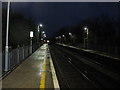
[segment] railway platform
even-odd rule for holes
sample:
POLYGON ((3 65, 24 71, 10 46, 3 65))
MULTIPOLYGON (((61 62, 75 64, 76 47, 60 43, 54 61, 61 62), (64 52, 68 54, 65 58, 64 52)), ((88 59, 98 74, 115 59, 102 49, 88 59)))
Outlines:
POLYGON ((44 44, 23 62, 16 68, 7 75, 2 79, 2 88, 3 90, 12 89, 25 89, 23 88, 28 89, 32 89, 43 90, 47 89, 54 90, 54 88, 59 88, 59 87, 55 71, 54 67, 49 51, 48 45, 46 44, 44 44))

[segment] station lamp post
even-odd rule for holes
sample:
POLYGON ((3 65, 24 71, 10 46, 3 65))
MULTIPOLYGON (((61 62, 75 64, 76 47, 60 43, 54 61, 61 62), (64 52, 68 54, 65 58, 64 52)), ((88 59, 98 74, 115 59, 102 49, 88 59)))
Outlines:
POLYGON ((64 35, 62 35, 63 39, 63 43, 66 43, 66 36, 64 35))
POLYGON ((39 38, 40 32, 40 28, 44 27, 42 26, 44 25, 40 24, 38 26, 38 42, 41 40, 39 39, 40 37, 39 38))
POLYGON ((69 32, 69 35, 72 43, 72 33, 69 32))
POLYGON ((9 29, 9 18, 10 6, 10 0, 8 0, 7 13, 7 20, 6 33, 6 40, 5 53, 5 71, 8 71, 8 59, 9 61, 8 57, 9 49, 8 43, 8 39, 9 35, 8 37, 9 29))
MULTIPOLYGON (((41 41, 42 43, 46 41, 45 40, 46 36, 45 31, 42 31, 40 35, 41 35, 40 39, 41 37, 41 41)), ((43 26, 41 25, 40 25, 41 27, 43 26)))
POLYGON ((40 23, 40 27, 43 27, 42 23, 41 25, 40 23))
POLYGON ((46 36, 45 31, 42 31, 41 35, 44 39, 46 36))
POLYGON ((32 53, 32 41, 33 35, 33 31, 30 31, 30 53, 32 53))
POLYGON ((86 27, 84 27, 84 34, 85 32, 87 36, 84 38, 84 47, 85 49, 87 45, 87 49, 88 48, 88 41, 89 29, 86 27), (86 42, 86 40, 87 40, 87 41, 86 42), (87 44, 86 44, 86 43, 87 43, 87 44))
POLYGON ((62 35, 63 39, 63 44, 66 40, 65 39, 65 35, 62 35))
POLYGON ((42 40, 41 38, 42 42, 43 42, 47 41, 44 39, 47 37, 44 30, 43 32, 42 30, 41 35, 42 40))

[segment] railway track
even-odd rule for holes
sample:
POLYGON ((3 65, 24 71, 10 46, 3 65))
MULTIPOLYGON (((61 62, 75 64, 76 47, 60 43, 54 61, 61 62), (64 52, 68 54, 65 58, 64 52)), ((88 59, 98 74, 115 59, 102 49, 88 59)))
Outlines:
POLYGON ((112 71, 111 66, 110 68, 104 64, 101 63, 96 60, 95 61, 95 57, 92 61, 91 58, 83 56, 83 55, 73 50, 57 45, 50 45, 50 49, 57 74, 61 89, 62 88, 67 88, 71 89, 76 88, 108 88, 120 88, 120 82, 119 84, 120 77, 118 73, 116 73, 117 69, 114 73, 114 71, 112 71))

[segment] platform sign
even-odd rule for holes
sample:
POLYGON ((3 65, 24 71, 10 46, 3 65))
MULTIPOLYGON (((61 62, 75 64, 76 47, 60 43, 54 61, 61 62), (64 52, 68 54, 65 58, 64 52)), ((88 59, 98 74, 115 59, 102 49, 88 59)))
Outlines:
POLYGON ((30 36, 32 39, 33 35, 33 31, 30 31, 30 36))

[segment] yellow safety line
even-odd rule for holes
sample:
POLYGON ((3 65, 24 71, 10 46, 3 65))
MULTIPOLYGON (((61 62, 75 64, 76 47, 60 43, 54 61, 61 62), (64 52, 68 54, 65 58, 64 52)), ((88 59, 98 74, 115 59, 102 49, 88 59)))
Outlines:
POLYGON ((42 89, 43 90, 45 89, 45 84, 46 74, 45 70, 46 72, 46 57, 44 57, 44 61, 42 69, 43 73, 42 71, 42 76, 40 82, 40 90, 42 89))

